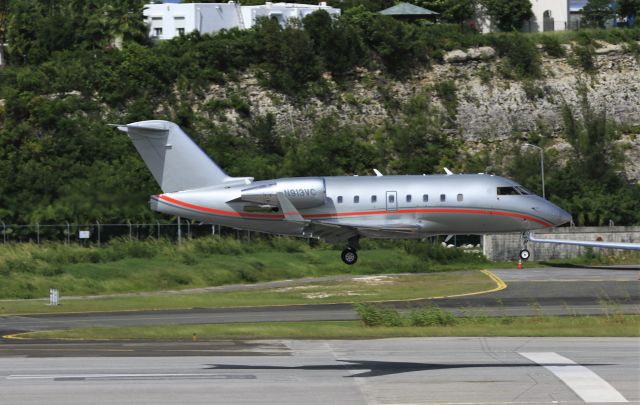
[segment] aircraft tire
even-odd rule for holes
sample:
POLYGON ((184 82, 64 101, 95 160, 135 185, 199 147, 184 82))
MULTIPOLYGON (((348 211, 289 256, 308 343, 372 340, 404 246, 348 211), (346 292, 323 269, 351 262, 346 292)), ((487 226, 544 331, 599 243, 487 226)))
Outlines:
POLYGON ((356 263, 358 258, 358 256, 356 250, 351 248, 347 248, 342 251, 341 256, 342 259, 344 263, 348 265, 352 265, 356 263))
POLYGON ((530 252, 526 249, 524 249, 520 251, 519 255, 520 259, 527 261, 530 257, 530 252))

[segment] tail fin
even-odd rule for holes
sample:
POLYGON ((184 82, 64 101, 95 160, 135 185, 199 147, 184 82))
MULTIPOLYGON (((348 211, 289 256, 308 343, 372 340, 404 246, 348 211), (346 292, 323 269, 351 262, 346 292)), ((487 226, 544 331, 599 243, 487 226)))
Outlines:
POLYGON ((164 193, 214 186, 235 179, 230 177, 205 154, 189 137, 179 126, 171 122, 160 120, 151 120, 116 126, 121 131, 126 132, 164 193))

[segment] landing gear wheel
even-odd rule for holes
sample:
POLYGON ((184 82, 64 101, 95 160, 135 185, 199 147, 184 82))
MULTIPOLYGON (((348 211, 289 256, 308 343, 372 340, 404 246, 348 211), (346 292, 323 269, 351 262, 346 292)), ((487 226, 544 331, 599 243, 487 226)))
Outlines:
POLYGON ((356 263, 358 258, 357 254, 355 250, 351 248, 347 248, 342 251, 341 256, 342 259, 344 263, 348 265, 352 265, 356 263))
POLYGON ((530 252, 526 249, 524 249, 520 251, 519 255, 521 259, 526 261, 527 260, 530 258, 530 252))

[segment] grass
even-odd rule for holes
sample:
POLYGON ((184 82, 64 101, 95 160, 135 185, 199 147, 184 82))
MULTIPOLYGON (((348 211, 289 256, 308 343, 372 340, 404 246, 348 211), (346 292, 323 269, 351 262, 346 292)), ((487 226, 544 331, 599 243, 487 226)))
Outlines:
POLYGON ((640 337, 640 315, 614 317, 595 316, 546 317, 461 318, 455 325, 420 327, 365 327, 361 321, 292 322, 196 325, 179 325, 117 328, 87 328, 59 331, 46 331, 29 333, 20 337, 35 339, 73 339, 84 340, 107 339, 138 339, 191 341, 195 333, 197 340, 241 339, 361 339, 403 337, 485 336, 544 337, 640 337))
POLYGON ((0 246, 0 299, 47 297, 50 288, 58 288, 62 296, 89 295, 180 289, 296 278, 343 274, 418 273, 484 268, 488 262, 478 253, 465 254, 425 243, 418 248, 413 249, 414 242, 369 244, 364 246, 358 263, 354 266, 346 266, 340 261, 339 251, 323 245, 311 249, 304 240, 274 238, 243 243, 230 238, 209 237, 197 239, 178 245, 162 240, 137 241, 133 240, 120 240, 103 247, 83 247, 58 244, 40 245, 27 244, 0 246))
POLYGON ((402 300, 461 294, 486 290, 494 288, 495 284, 490 278, 478 271, 451 272, 411 275, 360 277, 350 280, 309 283, 289 287, 230 292, 144 296, 136 296, 121 298, 101 298, 95 299, 63 300, 60 306, 53 307, 45 305, 45 301, 25 300, 0 302, 0 314, 75 312, 100 311, 171 309, 180 308, 257 306, 280 305, 365 302, 370 301, 402 300))

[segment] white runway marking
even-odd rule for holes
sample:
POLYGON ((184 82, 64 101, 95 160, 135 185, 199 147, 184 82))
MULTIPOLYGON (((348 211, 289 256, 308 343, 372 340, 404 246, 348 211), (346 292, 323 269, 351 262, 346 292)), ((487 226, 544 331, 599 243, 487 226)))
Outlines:
POLYGON ((619 403, 628 402, 617 390, 599 376, 586 367, 577 364, 569 359, 559 355, 554 352, 540 352, 538 353, 518 353, 530 360, 543 366, 551 372, 562 381, 584 401, 588 403, 596 402, 601 403, 619 403))

